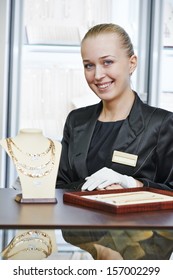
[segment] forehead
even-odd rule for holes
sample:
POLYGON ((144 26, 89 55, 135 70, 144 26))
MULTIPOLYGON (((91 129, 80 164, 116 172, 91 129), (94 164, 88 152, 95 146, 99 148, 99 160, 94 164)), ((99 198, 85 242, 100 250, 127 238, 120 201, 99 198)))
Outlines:
POLYGON ((85 59, 87 55, 92 56, 100 56, 100 57, 108 55, 115 55, 121 51, 122 51, 122 47, 120 39, 118 35, 113 33, 105 33, 94 36, 91 36, 85 39, 82 44, 81 47, 81 53, 83 58, 85 59))

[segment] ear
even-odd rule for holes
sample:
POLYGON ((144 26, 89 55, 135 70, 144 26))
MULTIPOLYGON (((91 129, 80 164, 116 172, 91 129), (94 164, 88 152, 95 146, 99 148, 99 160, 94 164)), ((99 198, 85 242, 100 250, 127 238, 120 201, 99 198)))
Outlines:
POLYGON ((132 74, 135 70, 137 66, 137 56, 136 55, 132 55, 129 60, 129 74, 132 75, 132 74))

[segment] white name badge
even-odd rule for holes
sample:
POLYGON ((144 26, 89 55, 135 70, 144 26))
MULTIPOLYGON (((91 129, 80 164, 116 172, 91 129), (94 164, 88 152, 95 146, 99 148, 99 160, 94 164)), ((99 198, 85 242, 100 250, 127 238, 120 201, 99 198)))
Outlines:
POLYGON ((120 152, 115 150, 113 153, 112 160, 112 162, 118 163, 131 166, 135 167, 137 162, 138 156, 136 155, 123 152, 120 152))

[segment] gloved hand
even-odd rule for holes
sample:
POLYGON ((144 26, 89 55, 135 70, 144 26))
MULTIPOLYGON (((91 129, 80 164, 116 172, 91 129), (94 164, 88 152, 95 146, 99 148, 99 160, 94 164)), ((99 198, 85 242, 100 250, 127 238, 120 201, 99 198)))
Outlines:
POLYGON ((122 186, 124 188, 132 188, 137 187, 137 185, 136 181, 133 177, 125 175, 123 175, 106 167, 103 168, 94 173, 90 176, 86 178, 85 177, 86 181, 83 185, 81 190, 86 190, 91 191, 97 188, 98 189, 103 189, 112 184, 118 184, 122 186))

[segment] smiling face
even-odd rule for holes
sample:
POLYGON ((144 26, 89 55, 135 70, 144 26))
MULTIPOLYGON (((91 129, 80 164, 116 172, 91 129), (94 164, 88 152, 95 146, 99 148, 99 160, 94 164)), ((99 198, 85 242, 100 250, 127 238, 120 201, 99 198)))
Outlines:
POLYGON ((95 36, 90 36, 83 40, 81 48, 81 53, 83 61, 85 77, 87 82, 89 86, 96 95, 101 99, 106 101, 110 101, 118 98, 124 94, 128 93, 131 90, 130 85, 130 77, 136 67, 136 55, 128 56, 127 51, 122 45, 120 37, 114 33, 102 33, 95 36))

